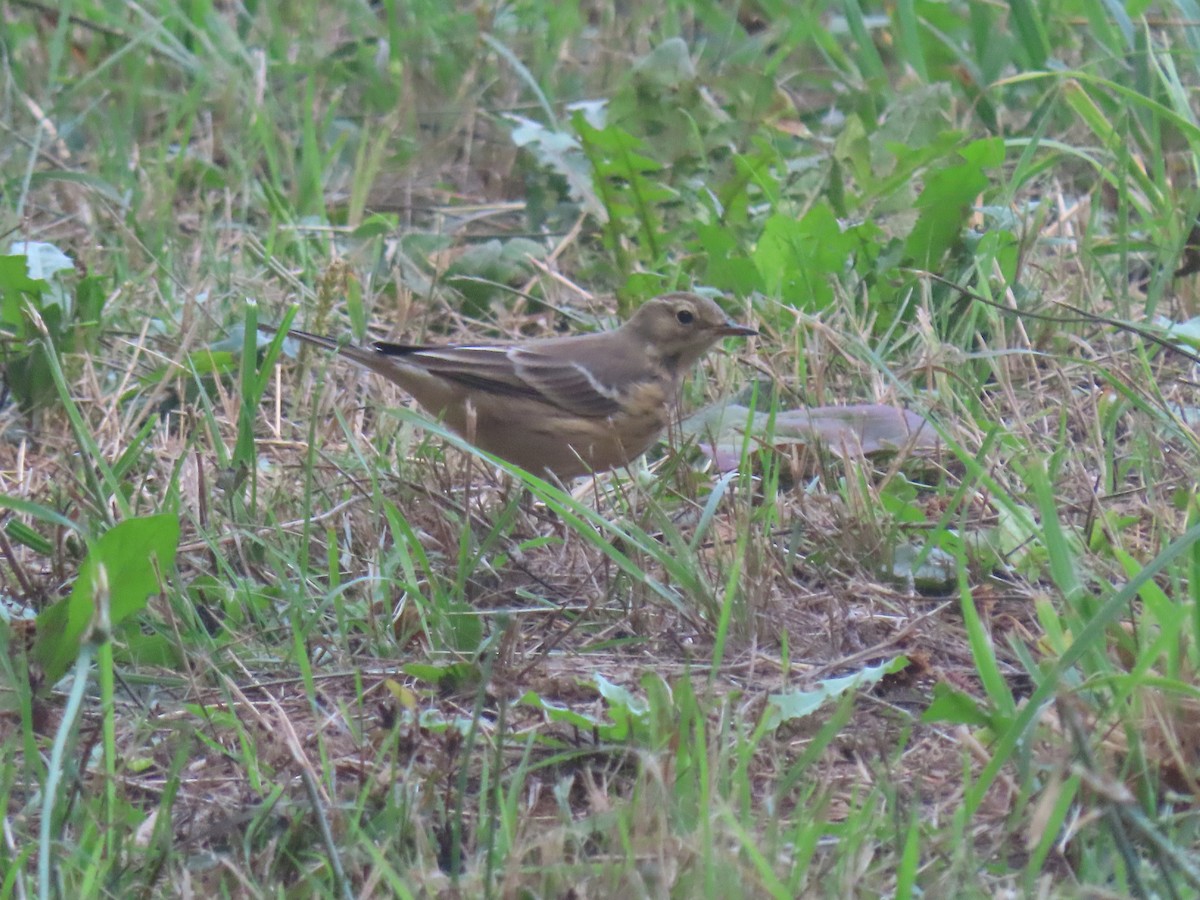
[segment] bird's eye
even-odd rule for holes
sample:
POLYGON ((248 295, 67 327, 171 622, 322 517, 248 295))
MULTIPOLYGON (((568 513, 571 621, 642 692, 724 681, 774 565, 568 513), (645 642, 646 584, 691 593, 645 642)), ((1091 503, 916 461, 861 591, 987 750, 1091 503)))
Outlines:
POLYGON ((683 325, 690 325, 694 320, 694 313, 687 309, 679 309, 676 314, 676 318, 679 323, 683 325))

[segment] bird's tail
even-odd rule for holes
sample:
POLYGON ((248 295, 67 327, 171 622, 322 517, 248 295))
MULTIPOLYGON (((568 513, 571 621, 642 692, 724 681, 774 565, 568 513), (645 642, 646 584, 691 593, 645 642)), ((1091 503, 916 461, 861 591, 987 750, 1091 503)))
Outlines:
MULTIPOLYGON (((396 366, 383 354, 373 349, 368 349, 345 343, 329 337, 318 335, 291 328, 286 334, 290 337, 332 351, 357 364, 386 377, 393 378, 396 366)), ((274 334, 279 330, 271 325, 259 324, 259 330, 269 334, 274 334)))

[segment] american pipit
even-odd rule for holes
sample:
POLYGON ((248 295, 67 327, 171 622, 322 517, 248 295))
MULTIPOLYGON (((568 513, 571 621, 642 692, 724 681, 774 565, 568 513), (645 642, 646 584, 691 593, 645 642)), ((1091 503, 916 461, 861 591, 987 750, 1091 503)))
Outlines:
MULTIPOLYGON (((430 413, 474 445, 540 476, 548 472, 563 480, 624 465, 644 453, 668 426, 684 375, 721 337, 755 335, 758 331, 732 322, 714 301, 692 293, 671 293, 646 302, 618 329, 593 334, 502 343, 460 343, 441 346, 420 346, 375 342, 369 349, 344 345, 332 339, 292 329, 290 336, 334 351, 399 385, 430 413)), ((262 330, 274 334, 275 328, 263 325, 262 330)))

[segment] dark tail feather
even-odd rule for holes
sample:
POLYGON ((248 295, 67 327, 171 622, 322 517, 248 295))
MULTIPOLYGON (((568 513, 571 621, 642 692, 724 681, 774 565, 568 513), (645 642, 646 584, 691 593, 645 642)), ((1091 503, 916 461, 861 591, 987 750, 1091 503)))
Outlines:
MULTIPOLYGON (((378 349, 368 349, 343 343, 332 338, 293 329, 287 332, 289 337, 335 352, 353 362, 390 379, 394 380, 396 368, 385 353, 378 349)), ((269 325, 259 325, 259 329, 269 334, 275 334, 279 329, 269 325)))
POLYGON ((410 345, 378 341, 373 343, 373 347, 377 352, 386 356, 404 356, 413 354, 430 348, 420 345, 410 345))

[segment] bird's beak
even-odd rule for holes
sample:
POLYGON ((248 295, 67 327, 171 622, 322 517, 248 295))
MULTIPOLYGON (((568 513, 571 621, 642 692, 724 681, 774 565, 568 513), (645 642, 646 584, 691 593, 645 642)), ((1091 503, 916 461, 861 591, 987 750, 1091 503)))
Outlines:
POLYGON ((757 336, 759 333, 756 329, 736 323, 731 320, 726 320, 726 322, 717 328, 717 334, 721 336, 757 336))

